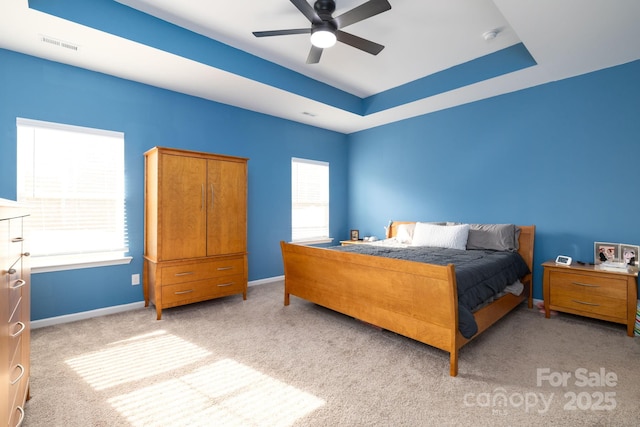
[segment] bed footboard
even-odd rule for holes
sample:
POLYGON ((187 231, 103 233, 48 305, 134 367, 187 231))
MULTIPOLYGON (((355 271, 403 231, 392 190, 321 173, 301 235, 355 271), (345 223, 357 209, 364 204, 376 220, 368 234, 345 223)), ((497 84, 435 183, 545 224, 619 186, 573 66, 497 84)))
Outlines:
POLYGON ((285 279, 284 305, 289 305, 291 294, 341 313, 441 349, 450 353, 450 372, 452 376, 457 375, 457 356, 461 337, 458 332, 458 309, 456 279, 453 265, 441 266, 401 260, 383 258, 281 242, 285 279))

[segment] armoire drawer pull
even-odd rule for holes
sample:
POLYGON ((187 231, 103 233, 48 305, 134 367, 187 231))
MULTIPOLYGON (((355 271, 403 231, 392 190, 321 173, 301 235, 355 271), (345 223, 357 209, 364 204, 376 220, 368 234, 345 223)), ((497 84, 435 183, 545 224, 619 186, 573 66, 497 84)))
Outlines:
POLYGON ((13 284, 12 289, 18 289, 22 287, 26 284, 26 281, 23 279, 18 279, 17 281, 16 279, 14 286, 13 284))
POLYGON ((192 271, 190 272, 185 272, 179 273, 175 273, 175 276, 181 276, 192 275, 195 273, 192 271))
POLYGON ((15 274, 17 270, 13 268, 11 268, 6 272, 11 275, 15 274))
POLYGON ((26 327, 25 323, 24 323, 20 321, 16 323, 21 326, 20 329, 20 330, 13 334, 11 334, 11 338, 15 338, 22 334, 26 327))
POLYGON ((25 413, 23 408, 19 406, 16 407, 16 408, 20 413, 20 418, 15 427, 20 427, 24 421, 25 413))
POLYGON ((14 243, 17 243, 25 241, 23 237, 15 237, 14 239, 13 237, 11 241, 14 243))
POLYGON ((596 288, 601 286, 597 285, 578 282, 573 282, 571 283, 580 286, 587 287, 591 287, 596 288))
POLYGON ((220 287, 224 287, 231 286, 235 283, 233 282, 231 282, 229 283, 219 284, 216 286, 220 287))
POLYGON ((20 364, 18 364, 15 366, 21 369, 21 373, 20 374, 16 379, 10 382, 10 385, 14 385, 21 380, 25 372, 25 368, 20 364))
POLYGON ((179 291, 174 292, 175 295, 180 295, 194 292, 194 290, 193 289, 189 289, 191 290, 179 291))
POLYGON ((229 266, 227 267, 218 267, 217 270, 220 271, 230 270, 234 268, 233 266, 229 266))
POLYGON ((587 302, 582 301, 578 300, 571 300, 574 302, 580 304, 592 306, 600 306, 600 304, 587 302))

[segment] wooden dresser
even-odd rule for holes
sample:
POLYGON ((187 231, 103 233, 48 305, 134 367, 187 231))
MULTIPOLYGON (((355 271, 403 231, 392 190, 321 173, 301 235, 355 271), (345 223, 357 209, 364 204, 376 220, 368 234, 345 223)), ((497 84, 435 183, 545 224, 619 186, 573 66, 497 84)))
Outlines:
POLYGON ((146 307, 151 302, 156 306, 157 320, 161 319, 162 309, 240 293, 246 299, 248 278, 247 255, 247 159, 222 155, 166 148, 156 147, 145 153, 145 248, 143 278, 143 288, 146 307))
POLYGON ((633 336, 636 310, 637 290, 637 270, 617 272, 601 270, 598 266, 573 264, 569 266, 558 265, 552 261, 548 261, 542 264, 544 268, 543 290, 545 307, 545 317, 550 318, 550 309, 599 319, 627 325, 627 336, 633 336))
POLYGON ((25 248, 24 219, 27 215, 24 210, 11 203, 0 199, 0 272, 2 277, 0 285, 0 403, 0 423, 5 426, 20 426, 24 418, 24 408, 29 392, 30 354, 30 271, 28 253, 25 248))

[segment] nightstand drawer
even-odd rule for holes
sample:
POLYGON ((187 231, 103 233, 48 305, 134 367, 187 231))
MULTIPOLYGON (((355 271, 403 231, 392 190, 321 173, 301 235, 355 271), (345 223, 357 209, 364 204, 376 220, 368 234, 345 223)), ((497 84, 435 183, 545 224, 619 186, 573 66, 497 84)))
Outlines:
POLYGON ((611 317, 623 320, 627 318, 627 308, 625 299, 613 298, 591 294, 587 292, 566 292, 566 290, 553 287, 551 290, 550 301, 552 306, 559 306, 566 309, 575 310, 588 313, 611 317))
POLYGON ((573 295, 577 298, 584 298, 600 296, 618 299, 625 301, 627 297, 627 282, 625 278, 621 278, 570 273, 566 273, 557 271, 553 271, 550 275, 552 290, 560 291, 567 294, 573 295))

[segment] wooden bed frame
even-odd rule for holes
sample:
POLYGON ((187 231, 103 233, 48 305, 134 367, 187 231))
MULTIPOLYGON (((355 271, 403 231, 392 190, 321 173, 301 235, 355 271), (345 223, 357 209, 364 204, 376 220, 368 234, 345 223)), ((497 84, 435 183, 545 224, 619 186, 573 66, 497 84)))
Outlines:
MULTIPOLYGON (((284 305, 290 305, 290 294, 333 310, 446 351, 450 353, 450 376, 456 376, 458 372, 458 352, 461 347, 481 333, 524 301, 528 299, 528 307, 532 309, 532 273, 521 279, 526 288, 521 295, 506 294, 473 313, 478 326, 478 333, 470 339, 464 338, 458 330, 458 298, 454 264, 443 266, 339 251, 328 249, 281 242, 285 278, 284 305)), ((519 252, 533 273, 533 258, 535 226, 520 226, 519 252)), ((411 222, 392 222, 389 228, 387 237, 395 236, 398 225, 411 222)))

